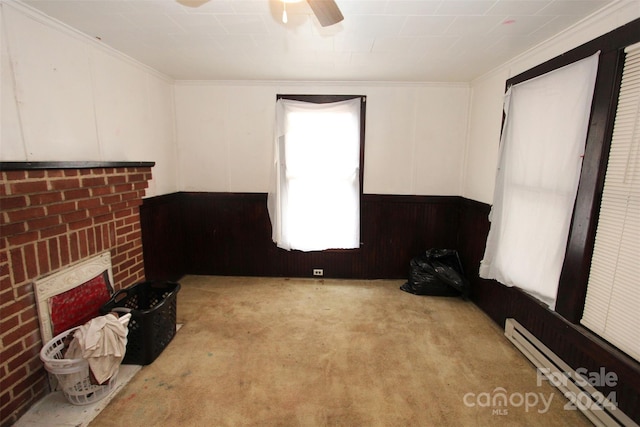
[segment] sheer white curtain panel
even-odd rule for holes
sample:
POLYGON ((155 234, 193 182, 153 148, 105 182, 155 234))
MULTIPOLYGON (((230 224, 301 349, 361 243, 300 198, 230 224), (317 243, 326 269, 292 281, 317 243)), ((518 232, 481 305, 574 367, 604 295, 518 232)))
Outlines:
POLYGON ((505 119, 501 141, 493 204, 490 216, 491 223, 484 256, 480 268, 480 277, 497 280, 508 286, 516 286, 547 304, 551 309, 555 308, 558 284, 565 253, 570 223, 580 175, 599 57, 598 53, 589 57, 543 75, 510 87, 505 97, 505 119))
POLYGON ((268 206, 272 227, 272 238, 279 248, 309 251, 342 248, 349 249, 359 247, 360 235, 360 185, 359 181, 360 155, 360 97, 351 100, 320 104, 279 98, 276 105, 276 128, 272 186, 268 196, 268 206))

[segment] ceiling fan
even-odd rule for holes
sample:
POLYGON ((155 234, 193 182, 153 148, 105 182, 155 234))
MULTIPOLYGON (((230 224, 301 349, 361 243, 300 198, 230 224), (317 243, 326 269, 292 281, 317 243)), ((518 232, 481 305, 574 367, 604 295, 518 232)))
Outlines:
MULTIPOLYGON (((339 8, 334 0, 306 0, 322 27, 325 27, 333 25, 343 20, 344 18, 339 8)), ((282 0, 284 3, 293 1, 291 0, 282 0)), ((292 0, 295 1, 301 1, 299 0, 292 0)))
MULTIPOLYGON (((311 9, 322 27, 325 27, 333 25, 343 20, 344 18, 339 8, 334 0, 306 0, 311 9)), ((182 5, 190 7, 198 7, 208 2, 210 0, 176 0, 182 5)), ((286 11, 286 3, 296 3, 303 0, 280 0, 283 5, 283 22, 286 22, 287 18, 286 11)))

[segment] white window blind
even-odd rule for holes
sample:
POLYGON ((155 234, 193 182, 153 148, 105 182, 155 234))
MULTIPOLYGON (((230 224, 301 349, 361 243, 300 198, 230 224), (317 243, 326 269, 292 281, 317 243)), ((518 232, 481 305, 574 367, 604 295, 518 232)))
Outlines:
POLYGON ((626 48, 626 56, 605 181, 584 310, 581 323, 640 362, 640 43, 626 48))

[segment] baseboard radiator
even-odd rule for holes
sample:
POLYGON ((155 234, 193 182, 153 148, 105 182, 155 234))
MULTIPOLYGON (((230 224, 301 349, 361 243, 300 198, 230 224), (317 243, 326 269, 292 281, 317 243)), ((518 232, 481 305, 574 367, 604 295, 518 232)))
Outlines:
POLYGON ((584 368, 572 368, 561 359, 514 319, 508 318, 505 323, 505 336, 537 367, 538 385, 543 375, 545 381, 559 389, 567 399, 566 410, 581 410, 586 417, 596 426, 626 426, 639 427, 634 421, 617 408, 614 392, 607 396, 600 392, 593 386, 594 382, 598 385, 600 381, 607 381, 611 380, 604 371, 596 373, 584 372, 584 368))

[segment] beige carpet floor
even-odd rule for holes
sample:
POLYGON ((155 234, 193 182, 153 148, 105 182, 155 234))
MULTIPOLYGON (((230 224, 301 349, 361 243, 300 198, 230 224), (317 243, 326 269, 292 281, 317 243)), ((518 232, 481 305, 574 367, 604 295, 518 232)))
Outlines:
POLYGON ((367 281, 189 276, 182 279, 178 300, 178 323, 184 324, 171 343, 151 365, 145 366, 92 423, 92 427, 134 425, 177 426, 572 426, 591 425, 580 412, 565 409, 566 399, 545 381, 538 385, 535 367, 503 336, 503 331, 472 303, 456 298, 415 296, 399 290, 402 281, 385 280, 367 281))

